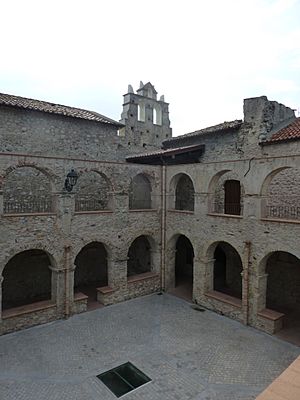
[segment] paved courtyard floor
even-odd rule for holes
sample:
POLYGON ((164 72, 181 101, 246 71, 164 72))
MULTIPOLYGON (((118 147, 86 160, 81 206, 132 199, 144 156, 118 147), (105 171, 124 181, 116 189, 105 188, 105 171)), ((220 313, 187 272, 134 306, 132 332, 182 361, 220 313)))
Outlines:
POLYGON ((92 311, 63 320, 0 337, 0 399, 7 400, 112 400, 116 398, 96 376, 103 372, 126 362, 130 361, 153 380, 149 383, 124 396, 128 400, 252 400, 281 373, 300 353, 300 348, 265 334, 209 311, 202 312, 194 310, 187 301, 165 294, 160 296, 152 295, 92 311))

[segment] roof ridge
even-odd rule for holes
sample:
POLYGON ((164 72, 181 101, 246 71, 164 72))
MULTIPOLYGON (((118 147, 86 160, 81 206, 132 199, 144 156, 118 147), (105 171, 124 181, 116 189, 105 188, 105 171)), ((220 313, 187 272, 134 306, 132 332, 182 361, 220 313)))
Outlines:
POLYGON ((55 103, 44 100, 40 100, 27 97, 20 96, 3 93, 0 93, 0 104, 9 106, 38 111, 65 116, 99 122, 119 126, 123 126, 123 124, 94 111, 87 110, 82 108, 55 103))

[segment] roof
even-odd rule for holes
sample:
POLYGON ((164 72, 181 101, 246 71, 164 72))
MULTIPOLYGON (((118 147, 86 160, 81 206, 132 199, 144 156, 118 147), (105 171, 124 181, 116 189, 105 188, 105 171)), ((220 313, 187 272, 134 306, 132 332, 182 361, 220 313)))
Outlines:
POLYGON ((189 133, 175 137, 164 140, 163 144, 166 144, 186 139, 192 137, 202 136, 203 135, 215 133, 220 133, 232 130, 235 130, 239 128, 242 124, 242 120, 233 120, 235 121, 224 122, 220 124, 212 126, 199 130, 189 133))
POLYGON ((270 139, 266 142, 264 143, 270 143, 286 141, 300 139, 300 118, 296 118, 296 119, 285 127, 281 129, 277 132, 272 135, 270 139))
POLYGON ((116 126, 124 126, 120 123, 95 112, 73 107, 57 104, 52 103, 44 101, 27 98, 23 97, 0 93, 0 105, 4 105, 9 106, 25 109, 60 115, 69 117, 82 119, 92 121, 99 122, 116 126))
MULTIPOLYGON (((185 163, 198 162, 198 157, 204 152, 204 145, 197 145, 193 145, 189 146, 178 147, 170 149, 165 149, 167 150, 162 149, 146 153, 139 154, 135 155, 131 155, 126 157, 126 161, 131 162, 157 164, 169 163, 170 159, 175 160, 176 156, 185 155, 192 156, 189 162, 185 160, 185 163), (193 155, 196 156, 196 160, 193 160, 193 155)), ((178 163, 181 161, 177 158, 178 163)), ((176 164, 177 162, 173 162, 176 164)))

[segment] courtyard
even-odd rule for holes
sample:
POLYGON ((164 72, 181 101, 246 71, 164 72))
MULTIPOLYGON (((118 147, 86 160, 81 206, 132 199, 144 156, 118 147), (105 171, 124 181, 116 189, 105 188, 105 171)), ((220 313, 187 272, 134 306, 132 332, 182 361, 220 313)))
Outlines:
POLYGON ((246 400, 255 399, 300 353, 300 348, 221 316, 207 310, 199 310, 188 302, 168 294, 159 295, 155 294, 73 316, 67 320, 62 320, 0 337, 0 399, 11 400, 44 399, 59 400, 112 400, 116 398, 110 390, 95 376, 129 361, 146 374, 152 381, 124 396, 128 400, 139 399, 156 400, 160 399, 197 400, 246 400))

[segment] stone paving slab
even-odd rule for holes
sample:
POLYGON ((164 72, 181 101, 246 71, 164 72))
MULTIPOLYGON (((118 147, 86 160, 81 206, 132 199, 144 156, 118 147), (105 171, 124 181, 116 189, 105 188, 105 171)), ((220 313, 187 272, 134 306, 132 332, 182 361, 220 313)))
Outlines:
POLYGON ((59 321, 0 337, 0 399, 11 400, 53 399, 68 400, 112 400, 117 398, 95 376, 103 372, 126 362, 130 361, 151 378, 151 382, 124 396, 128 400, 170 400, 252 400, 275 379, 300 353, 300 348, 216 314, 207 310, 203 312, 195 311, 187 301, 165 294, 161 296, 152 295, 96 310, 76 316, 64 321, 59 321))

